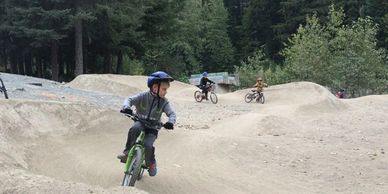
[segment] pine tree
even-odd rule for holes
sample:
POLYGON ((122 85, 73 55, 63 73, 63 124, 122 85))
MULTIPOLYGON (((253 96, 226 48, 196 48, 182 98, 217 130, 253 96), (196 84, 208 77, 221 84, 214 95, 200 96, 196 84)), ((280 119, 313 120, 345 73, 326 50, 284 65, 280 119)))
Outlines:
POLYGON ((259 0, 257 1, 250 1, 245 9, 242 22, 243 36, 243 42, 242 40, 244 46, 242 50, 244 53, 241 55, 245 57, 253 54, 258 50, 264 50, 267 56, 272 58, 276 56, 279 51, 280 47, 280 41, 276 39, 273 27, 279 23, 280 16, 278 13, 280 0, 273 1, 267 0, 259 0))
POLYGON ((203 3, 202 12, 203 27, 201 31, 204 37, 202 50, 200 53, 200 62, 204 71, 227 71, 232 72, 234 64, 234 51, 227 32, 227 20, 228 16, 222 0, 210 0, 203 3))
POLYGON ((23 74, 25 73, 30 74, 32 73, 31 60, 31 54, 35 48, 40 48, 47 47, 51 48, 51 61, 52 77, 54 80, 58 80, 58 64, 57 60, 58 52, 58 41, 66 37, 65 28, 68 23, 68 17, 71 10, 64 9, 60 1, 47 1, 43 4, 36 0, 24 0, 22 1, 11 1, 10 6, 7 11, 7 18, 8 22, 3 25, 4 29, 7 29, 9 35, 12 40, 14 40, 14 47, 10 49, 11 65, 12 65, 11 72, 23 74), (15 65, 18 67, 16 71, 15 65))
POLYGON ((143 32, 144 34, 141 39, 142 43, 140 53, 145 64, 145 69, 147 73, 158 70, 163 69, 169 71, 171 55, 170 57, 169 53, 169 49, 170 51, 172 41, 175 39, 176 28, 177 24, 176 15, 179 12, 175 6, 174 1, 164 0, 149 0, 146 5, 147 6, 144 17, 142 18, 143 22, 141 27, 139 30, 143 32))
POLYGON ((318 0, 314 1, 306 0, 282 0, 280 3, 280 8, 279 12, 280 12, 282 16, 282 20, 279 24, 274 26, 274 28, 277 33, 277 38, 282 41, 285 42, 290 35, 296 31, 300 24, 304 24, 306 16, 315 14, 321 21, 325 21, 325 18, 327 14, 328 7, 332 1, 328 0, 318 0))
POLYGON ((83 50, 83 34, 85 33, 83 30, 84 23, 93 19, 92 15, 92 11, 96 4, 98 0, 72 0, 70 5, 73 11, 73 17, 72 17, 74 25, 74 37, 75 49, 74 47, 75 53, 75 69, 74 73, 76 77, 77 76, 84 73, 84 69, 85 69, 84 65, 83 50))

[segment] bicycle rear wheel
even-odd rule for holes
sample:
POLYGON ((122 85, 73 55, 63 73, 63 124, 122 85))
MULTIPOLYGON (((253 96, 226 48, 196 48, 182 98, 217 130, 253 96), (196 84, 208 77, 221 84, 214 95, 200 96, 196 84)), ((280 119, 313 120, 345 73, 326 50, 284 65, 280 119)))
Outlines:
POLYGON ((246 103, 250 103, 253 99, 254 95, 250 93, 247 93, 244 98, 244 99, 246 103))
POLYGON ((199 91, 195 91, 194 96, 194 97, 197 102, 201 102, 203 100, 202 93, 202 92, 198 90, 199 91))
POLYGON ((141 162, 142 155, 142 151, 140 148, 136 148, 138 149, 135 149, 135 152, 129 165, 128 170, 126 170, 125 174, 123 179, 122 186, 134 186, 136 181, 137 180, 140 173, 142 161, 141 162))
POLYGON ((214 105, 215 104, 219 101, 218 100, 217 96, 214 92, 210 92, 210 99, 214 105))

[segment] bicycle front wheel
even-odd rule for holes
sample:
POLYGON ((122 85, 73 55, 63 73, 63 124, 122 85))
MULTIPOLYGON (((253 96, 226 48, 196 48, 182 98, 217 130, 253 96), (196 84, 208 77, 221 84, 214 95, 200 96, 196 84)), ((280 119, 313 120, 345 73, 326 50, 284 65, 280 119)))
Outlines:
POLYGON ((142 154, 142 150, 139 148, 136 149, 131 161, 129 161, 128 169, 126 169, 122 184, 122 186, 134 186, 136 181, 137 180, 140 173, 142 161, 141 162, 142 154))
POLYGON ((194 96, 194 97, 197 102, 201 102, 203 99, 203 97, 201 96, 203 96, 201 91, 195 91, 194 96))
POLYGON ((214 92, 210 92, 210 99, 214 105, 215 104, 219 101, 218 100, 217 96, 214 92))
POLYGON ((265 102, 265 98, 263 94, 261 94, 261 95, 257 100, 258 103, 264 104, 265 102))
POLYGON ((253 94, 249 93, 247 93, 244 98, 244 99, 246 103, 250 103, 253 99, 253 94))
POLYGON ((0 93, 4 93, 5 100, 6 99, 8 99, 7 91, 5 89, 4 91, 0 91, 0 93))
POLYGON ((8 95, 6 89, 4 92, 5 99, 8 99, 8 95))
POLYGON ((143 164, 140 170, 139 174, 137 178, 137 180, 141 180, 141 179, 143 176, 145 169, 147 169, 147 166, 146 168, 144 161, 143 164))
POLYGON ((4 94, 5 99, 8 99, 8 96, 7 91, 1 78, 0 79, 0 84, 1 82, 0 91, 1 92, 5 93, 4 94))

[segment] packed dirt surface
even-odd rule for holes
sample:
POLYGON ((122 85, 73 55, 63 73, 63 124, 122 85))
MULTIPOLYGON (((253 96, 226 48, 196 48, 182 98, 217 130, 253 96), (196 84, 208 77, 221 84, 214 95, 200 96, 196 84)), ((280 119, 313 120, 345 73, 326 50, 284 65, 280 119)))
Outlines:
POLYGON ((124 148, 127 133, 132 121, 118 112, 125 97, 146 90, 146 76, 105 75, 81 75, 68 84, 55 83, 51 81, 9 74, 1 74, 9 93, 10 100, 0 99, 0 193, 190 193, 388 193, 388 187, 388 99, 387 95, 361 97, 356 99, 338 99, 325 88, 311 82, 298 82, 272 86, 264 90, 266 104, 244 103, 244 96, 249 89, 218 95, 219 103, 213 104, 209 101, 198 103, 194 101, 193 94, 196 87, 176 81, 172 83, 167 95, 178 116, 174 131, 161 130, 156 141, 156 155, 158 163, 158 174, 154 178, 147 175, 132 188, 120 187, 123 175, 123 165, 115 158, 124 148), (41 87, 28 85, 31 81, 43 83, 41 87))

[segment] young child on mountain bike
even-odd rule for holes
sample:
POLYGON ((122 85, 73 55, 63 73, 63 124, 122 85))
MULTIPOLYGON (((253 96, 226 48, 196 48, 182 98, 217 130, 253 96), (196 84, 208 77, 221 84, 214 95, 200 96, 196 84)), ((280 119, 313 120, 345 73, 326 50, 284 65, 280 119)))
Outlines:
POLYGON ((266 87, 267 87, 269 86, 265 83, 264 83, 262 78, 260 77, 259 76, 256 80, 256 84, 253 86, 256 87, 256 91, 257 93, 261 93, 263 92, 263 88, 266 87))
POLYGON ((136 106, 136 114, 140 121, 136 121, 129 130, 126 145, 123 153, 116 157, 122 162, 125 163, 127 159, 129 151, 134 144, 142 129, 145 131, 145 137, 144 141, 145 151, 145 160, 148 170, 150 176, 155 176, 157 172, 155 156, 155 148, 153 145, 158 135, 158 132, 162 126, 160 126, 161 116, 163 112, 168 116, 168 121, 163 126, 165 129, 174 129, 174 124, 176 120, 176 114, 169 102, 165 97, 170 84, 174 79, 166 73, 162 71, 158 71, 149 75, 147 82, 147 85, 150 90, 137 94, 126 99, 120 112, 128 114, 133 114, 131 107, 136 106))
POLYGON ((201 77, 199 88, 202 89, 202 93, 206 94, 205 95, 205 99, 208 100, 208 95, 209 87, 207 83, 215 84, 214 83, 216 82, 214 82, 209 79, 208 80, 208 76, 207 78, 208 74, 207 72, 203 72, 202 75, 202 79, 201 77))

